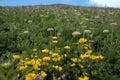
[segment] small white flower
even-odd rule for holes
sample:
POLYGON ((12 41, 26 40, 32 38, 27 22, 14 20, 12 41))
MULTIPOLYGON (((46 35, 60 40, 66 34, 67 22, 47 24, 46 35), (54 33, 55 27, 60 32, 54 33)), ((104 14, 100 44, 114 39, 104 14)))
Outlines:
POLYGON ((95 18, 99 18, 99 16, 95 16, 95 18))
POLYGON ((82 34, 81 33, 77 31, 76 31, 71 34, 74 36, 82 34))
POLYGON ((93 40, 89 40, 90 43, 91 41, 91 43, 95 41, 93 40))
POLYGON ((110 31, 108 30, 103 30, 103 33, 108 33, 110 31))
POLYGON ((25 31, 22 33, 26 33, 24 34, 29 33, 29 31, 25 31))
POLYGON ((10 66, 12 64, 10 62, 6 62, 6 63, 1 64, 1 66, 6 67, 10 66))
POLYGON ((84 30, 84 33, 91 33, 91 30, 84 30))
POLYGON ((51 31, 55 29, 52 28, 48 28, 47 31, 51 31))
POLYGON ((118 23, 114 22, 109 25, 118 25, 116 24, 118 23))
POLYGON ((61 33, 59 32, 58 31, 57 36, 61 36, 61 33))
POLYGON ((32 23, 32 20, 28 20, 28 23, 32 23))
POLYGON ((83 22, 78 23, 81 24, 83 24, 83 22))

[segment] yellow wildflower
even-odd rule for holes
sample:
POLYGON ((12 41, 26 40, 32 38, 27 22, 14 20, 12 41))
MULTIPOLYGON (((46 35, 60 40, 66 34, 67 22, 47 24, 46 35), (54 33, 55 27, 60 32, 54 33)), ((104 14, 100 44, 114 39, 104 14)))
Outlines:
POLYGON ((56 57, 61 56, 57 53, 53 53, 52 56, 52 57, 56 57))
POLYGON ((48 56, 44 57, 41 59, 44 61, 50 61, 50 57, 46 57, 48 56))
POLYGON ((84 80, 89 80, 89 77, 85 76, 84 75, 84 80))
POLYGON ((12 55, 13 59, 19 59, 21 57, 18 55, 13 55, 13 57, 12 55))
POLYGON ((33 51, 36 52, 37 50, 38 49, 34 48, 33 51))
POLYGON ((81 68, 83 68, 85 67, 81 64, 79 64, 80 69, 81 68))
POLYGON ((70 49, 70 46, 65 46, 64 49, 70 49))
POLYGON ((33 68, 36 70, 40 70, 40 69, 36 63, 34 66, 33 64, 33 68))
POLYGON ((53 52, 51 51, 49 53, 51 56, 53 52))
POLYGON ((58 40, 52 40, 52 43, 57 44, 58 42, 58 40))
POLYGON ((85 59, 85 58, 89 58, 90 55, 85 54, 81 54, 80 57, 80 58, 85 59))
POLYGON ((84 54, 91 54, 92 52, 92 50, 86 50, 88 51, 84 54))
POLYGON ((64 57, 67 57, 67 54, 64 54, 64 57))
POLYGON ((84 49, 88 50, 87 49, 89 48, 85 46, 84 45, 84 49))
POLYGON ((35 80, 37 76, 35 73, 29 73, 25 76, 25 80, 35 80))
POLYGON ((36 64, 40 66, 41 64, 40 65, 40 60, 38 58, 36 61, 36 64))
POLYGON ((78 77, 78 80, 89 80, 89 77, 85 76, 83 77, 78 77))
POLYGON ((71 67, 75 67, 76 64, 74 62, 72 65, 71 63, 71 67))
POLYGON ((100 56, 91 55, 90 58, 90 59, 95 60, 96 59, 101 59, 102 58, 103 59, 102 55, 101 58, 100 57, 100 56))
POLYGON ((19 63, 21 65, 23 65, 25 62, 26 61, 20 60, 19 63))
POLYGON ((25 64, 27 65, 31 65, 31 61, 26 61, 25 64))
POLYGON ((53 67, 57 70, 59 69, 59 66, 57 65, 53 67))
POLYGON ((47 75, 44 71, 41 71, 41 75, 44 77, 48 76, 47 75))
POLYGON ((60 65, 58 68, 59 71, 62 71, 63 69, 60 65))
POLYGON ((31 61, 32 66, 33 65, 35 64, 35 60, 33 58, 31 61))
POLYGON ((73 62, 77 62, 78 61, 77 58, 72 58, 71 61, 73 62))
POLYGON ((18 70, 21 71, 25 70, 28 66, 26 65, 24 66, 20 66, 18 70))
POLYGON ((52 39, 55 40, 57 39, 57 36, 53 36, 52 39))
POLYGON ((101 55, 100 54, 99 59, 103 59, 105 57, 101 55))
POLYGON ((41 65, 49 66, 48 65, 50 64, 47 62, 42 62, 41 65))
POLYGON ((88 49, 88 44, 84 44, 84 49, 88 50, 86 49, 88 49))
POLYGON ((48 49, 44 49, 43 48, 42 53, 48 53, 50 51, 48 49))
POLYGON ((61 59, 61 57, 56 57, 51 59, 54 61, 60 61, 61 59))
POLYGON ((87 42, 87 39, 83 38, 80 38, 79 41, 79 43, 83 43, 87 42))
POLYGON ((18 72, 17 77, 20 77, 20 74, 18 72))

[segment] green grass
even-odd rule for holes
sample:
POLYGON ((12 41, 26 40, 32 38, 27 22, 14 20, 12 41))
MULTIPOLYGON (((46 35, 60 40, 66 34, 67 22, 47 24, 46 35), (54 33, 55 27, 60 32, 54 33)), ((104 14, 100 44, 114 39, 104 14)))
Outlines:
POLYGON ((95 54, 101 54, 106 57, 105 58, 101 65, 103 65, 103 72, 99 73, 98 74, 95 79, 98 80, 119 80, 120 78, 120 50, 120 9, 114 8, 107 8, 87 7, 69 6, 65 5, 51 5, 47 6, 38 6, 30 7, 32 6, 24 7, 0 7, 0 52, 1 58, 0 60, 2 63, 8 60, 10 54, 13 53, 22 53, 26 51, 29 52, 31 49, 36 48, 42 50, 40 49, 46 48, 50 48, 49 43, 50 45, 51 36, 56 35, 58 34, 56 33, 61 33, 61 37, 58 39, 62 42, 57 45, 60 46, 64 46, 71 43, 72 32, 77 31, 78 31, 82 34, 77 37, 77 38, 84 37, 88 39, 88 40, 92 40, 95 42, 90 43, 90 46, 95 54), (91 30, 91 33, 84 33, 84 30, 91 30), (52 28, 55 30, 53 31, 47 31, 48 28, 52 28), (103 34, 103 30, 109 30, 109 32, 103 34), (28 33, 24 33, 24 31, 28 31, 28 33))

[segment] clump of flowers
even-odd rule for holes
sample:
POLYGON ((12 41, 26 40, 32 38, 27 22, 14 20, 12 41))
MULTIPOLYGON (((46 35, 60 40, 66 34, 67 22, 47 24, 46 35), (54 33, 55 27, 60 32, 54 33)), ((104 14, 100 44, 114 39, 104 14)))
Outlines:
MULTIPOLYGON (((18 74, 20 74, 20 76, 25 76, 24 79, 27 80, 39 80, 43 79, 52 80, 55 78, 61 79, 61 78, 63 79, 64 77, 64 73, 67 72, 67 75, 65 75, 66 76, 70 76, 68 80, 71 78, 74 77, 74 80, 89 80, 90 78, 90 74, 88 74, 92 72, 92 68, 91 71, 89 69, 93 67, 94 65, 90 63, 97 63, 99 59, 100 60, 104 59, 104 56, 100 55, 102 54, 97 55, 93 54, 92 48, 91 50, 90 48, 86 38, 80 38, 77 43, 79 44, 71 44, 69 47, 69 44, 67 45, 62 46, 54 45, 54 48, 51 49, 51 47, 49 48, 45 48, 41 50, 39 50, 35 48, 33 49, 33 53, 35 52, 36 54, 32 54, 31 53, 32 57, 27 56, 23 58, 20 58, 20 55, 13 55, 13 59, 20 59, 17 65, 18 65, 17 68, 18 74), (30 70, 24 75, 21 74, 28 69, 30 70), (73 74, 72 77, 69 75, 72 73, 73 74), (54 73, 54 77, 53 75, 54 73), (80 76, 82 77, 79 77, 80 76)), ((56 44, 58 42, 58 38, 57 36, 53 36, 52 39, 52 43, 56 44)), ((65 77, 66 80, 67 78, 68 77, 65 77)))
POLYGON ((58 43, 57 36, 53 36, 52 39, 52 43, 57 44, 58 43))
POLYGON ((78 80, 89 80, 89 77, 85 76, 83 77, 79 77, 78 80))

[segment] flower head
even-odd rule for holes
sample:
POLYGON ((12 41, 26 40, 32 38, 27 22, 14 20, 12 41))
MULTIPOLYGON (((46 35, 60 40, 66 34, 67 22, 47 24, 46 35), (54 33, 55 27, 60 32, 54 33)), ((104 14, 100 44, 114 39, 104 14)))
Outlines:
POLYGON ((33 51, 36 52, 37 50, 38 49, 34 48, 33 51))
POLYGON ((47 75, 44 71, 41 71, 40 74, 44 77, 48 76, 47 75))
POLYGON ((51 31, 55 29, 52 28, 48 28, 47 31, 51 31))
POLYGON ((13 59, 19 59, 21 57, 18 55, 13 55, 13 57, 12 55, 13 59))
POLYGON ((70 45, 69 47, 68 45, 63 48, 65 49, 70 49, 70 45))
POLYGON ((108 30, 103 30, 103 33, 108 33, 110 31, 108 30))
POLYGON ((52 43, 57 44, 58 42, 58 40, 52 40, 52 43))
POLYGON ((84 33, 91 33, 91 30, 84 30, 84 33))
POLYGON ((83 38, 80 38, 79 41, 79 43, 83 43, 87 42, 87 39, 83 38))
POLYGON ((48 53, 50 51, 48 49, 44 49, 43 48, 42 53, 48 53))
POLYGON ((76 31, 71 34, 74 36, 82 34, 81 33, 77 31, 76 31))
POLYGON ((55 40, 57 39, 57 36, 53 36, 52 39, 55 40))
POLYGON ((37 76, 35 73, 29 73, 25 76, 25 80, 35 80, 37 76))

